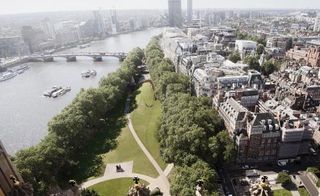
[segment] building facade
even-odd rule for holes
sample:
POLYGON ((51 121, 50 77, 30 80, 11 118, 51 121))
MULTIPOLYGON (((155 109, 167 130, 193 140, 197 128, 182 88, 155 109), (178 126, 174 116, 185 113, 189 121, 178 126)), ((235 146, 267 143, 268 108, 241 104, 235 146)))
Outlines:
POLYGON ((258 113, 249 111, 233 98, 230 98, 220 104, 219 108, 218 108, 220 116, 223 118, 230 137, 233 138, 237 147, 237 163, 250 163, 269 162, 273 162, 277 160, 278 155, 278 151, 281 140, 281 135, 280 126, 271 113, 258 113))
POLYGON ((0 142, 0 196, 18 195, 25 196, 32 196, 33 194, 33 190, 31 186, 27 184, 25 184, 22 178, 18 172, 17 171, 15 167, 12 163, 9 156, 6 151, 1 141, 0 142))
POLYGON ((188 0, 187 9, 187 20, 188 24, 191 24, 192 23, 193 15, 193 5, 192 0, 188 0))
POLYGON ((181 0, 168 0, 168 6, 169 26, 174 27, 181 27, 182 25, 182 15, 181 0))

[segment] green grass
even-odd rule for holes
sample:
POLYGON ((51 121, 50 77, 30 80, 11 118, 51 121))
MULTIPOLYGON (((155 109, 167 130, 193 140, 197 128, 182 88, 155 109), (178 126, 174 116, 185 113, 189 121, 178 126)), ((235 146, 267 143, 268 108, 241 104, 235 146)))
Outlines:
POLYGON ((136 93, 137 95, 135 99, 135 103, 136 107, 131 114, 133 126, 142 142, 163 170, 165 169, 166 165, 162 159, 160 153, 160 145, 157 138, 157 132, 159 127, 161 115, 161 105, 160 101, 154 99, 154 92, 150 83, 144 83, 139 89, 136 93))
POLYGON ((147 175, 153 177, 157 177, 158 175, 157 171, 155 169, 138 145, 134 139, 131 133, 127 127, 126 127, 121 130, 121 134, 120 135, 117 139, 118 144, 116 148, 106 154, 102 155, 105 164, 132 161, 133 159, 133 172, 147 175))
POLYGON ((298 189, 300 196, 309 196, 309 194, 305 188, 300 188, 298 189))
MULTIPOLYGON (((122 178, 118 179, 112 180, 107 181, 94 185, 88 188, 95 190, 98 194, 102 196, 106 196, 110 195, 117 196, 127 195, 130 188, 133 184, 133 182, 131 178, 122 178)), ((146 185, 148 185, 148 183, 142 180, 140 180, 140 183, 142 183, 146 185)))
POLYGON ((292 196, 291 192, 287 190, 283 189, 278 189, 280 190, 274 190, 273 192, 273 196, 292 196))

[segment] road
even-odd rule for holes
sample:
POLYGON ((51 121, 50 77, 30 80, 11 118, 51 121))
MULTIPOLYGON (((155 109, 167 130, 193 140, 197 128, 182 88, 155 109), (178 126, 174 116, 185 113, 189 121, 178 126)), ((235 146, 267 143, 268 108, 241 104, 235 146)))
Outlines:
POLYGON ((319 192, 318 191, 316 186, 315 188, 315 186, 311 181, 307 175, 306 173, 303 173, 300 175, 299 176, 301 180, 305 186, 310 195, 311 196, 319 196, 319 192))

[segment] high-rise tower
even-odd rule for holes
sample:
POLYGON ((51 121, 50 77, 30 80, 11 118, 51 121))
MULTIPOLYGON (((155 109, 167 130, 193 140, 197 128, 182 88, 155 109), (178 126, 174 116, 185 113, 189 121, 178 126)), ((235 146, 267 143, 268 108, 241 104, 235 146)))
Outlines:
POLYGON ((187 5, 187 20, 188 24, 192 23, 193 9, 193 5, 192 0, 188 0, 187 5))
POLYGON ((320 31, 320 16, 319 14, 315 20, 314 29, 314 31, 320 31))
POLYGON ((116 34, 119 33, 119 24, 117 15, 117 11, 114 9, 112 10, 111 11, 111 22, 112 30, 112 34, 116 34))
POLYGON ((182 13, 181 4, 181 0, 168 0, 168 6, 169 22, 169 26, 174 27, 178 27, 182 26, 182 13))
POLYGON ((51 39, 55 39, 56 37, 56 32, 54 26, 50 20, 50 19, 46 17, 42 22, 42 28, 46 35, 51 39))
POLYGON ((93 10, 94 20, 95 26, 97 35, 102 37, 105 36, 106 32, 106 25, 104 20, 101 14, 100 10, 95 10, 94 12, 93 10))

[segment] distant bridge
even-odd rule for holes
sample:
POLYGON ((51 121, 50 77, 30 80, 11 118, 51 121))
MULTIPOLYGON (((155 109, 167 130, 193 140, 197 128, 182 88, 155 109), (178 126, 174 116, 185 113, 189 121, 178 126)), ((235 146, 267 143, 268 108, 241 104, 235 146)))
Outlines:
POLYGON ((128 53, 118 52, 109 53, 107 52, 76 52, 72 53, 61 53, 53 54, 37 55, 33 55, 29 56, 29 60, 32 61, 36 61, 53 62, 54 60, 54 58, 63 57, 61 58, 66 58, 67 62, 73 62, 77 60, 77 57, 89 57, 93 58, 94 61, 103 61, 103 57, 115 57, 119 59, 119 61, 123 61, 126 58, 127 54, 128 53))

